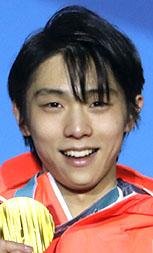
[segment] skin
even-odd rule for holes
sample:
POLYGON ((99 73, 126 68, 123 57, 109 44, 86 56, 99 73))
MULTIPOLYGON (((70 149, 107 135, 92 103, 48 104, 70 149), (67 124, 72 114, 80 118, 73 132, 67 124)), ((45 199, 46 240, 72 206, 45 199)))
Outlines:
MULTIPOLYGON (((38 68, 33 77, 32 82, 27 94, 27 119, 26 123, 22 125, 21 130, 25 136, 32 136, 36 150, 43 164, 44 169, 50 172, 56 180, 59 187, 73 216, 75 216, 89 206, 96 200, 116 185, 116 161, 122 144, 123 134, 129 132, 134 124, 132 118, 127 114, 125 100, 124 96, 121 89, 109 70, 109 81, 111 90, 110 97, 110 104, 102 104, 97 103, 98 100, 96 82, 97 83, 96 71, 92 62, 86 76, 87 90, 87 103, 85 104, 78 102, 73 95, 68 73, 61 54, 57 54, 43 62, 38 68), (69 151, 78 152, 87 150, 94 153, 92 155, 81 158, 68 157, 64 154, 69 151)), ((21 115, 16 107, 15 112, 18 121, 21 121, 21 115)))
MULTIPOLYGON (((115 79, 111 71, 109 71, 109 82, 111 90, 109 104, 98 104, 96 88, 96 72, 92 62, 86 77, 88 98, 86 104, 80 103, 74 98, 71 87, 68 72, 61 55, 57 54, 44 62, 39 66, 33 77, 32 82, 27 94, 27 120, 24 124, 20 125, 23 120, 18 109, 14 103, 14 113, 24 136, 31 136, 38 154, 43 164, 44 170, 48 171, 53 175, 64 198, 73 216, 75 216, 86 208, 116 185, 116 161, 121 148, 124 133, 128 133, 134 126, 134 121, 131 115, 127 115, 125 99, 122 91, 115 79), (67 157, 62 152, 73 151, 81 152, 97 150, 93 154, 82 158, 67 157)), ((0 240, 0 253, 4 253, 8 252, 17 253, 32 252, 32 248, 24 245, 12 242, 0 240)), ((143 99, 141 95, 136 96, 136 102, 140 109, 143 104, 143 99)))
POLYGON ((0 238, 0 252, 3 253, 13 252, 14 253, 32 253, 32 248, 28 246, 22 244, 9 241, 1 240, 0 238))

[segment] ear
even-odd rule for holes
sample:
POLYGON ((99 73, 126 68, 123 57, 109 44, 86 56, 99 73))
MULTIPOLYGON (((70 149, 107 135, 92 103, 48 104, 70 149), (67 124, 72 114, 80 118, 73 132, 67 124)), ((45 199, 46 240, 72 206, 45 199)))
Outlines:
POLYGON ((26 137, 30 136, 30 132, 28 127, 21 115, 19 110, 15 103, 13 103, 13 113, 15 116, 16 120, 23 135, 26 137))
MULTIPOLYGON (((135 120, 131 114, 129 117, 129 119, 125 127, 125 133, 127 133, 131 131, 135 126, 135 120)), ((144 102, 143 96, 140 94, 138 95, 137 95, 135 99, 137 107, 137 111, 139 114, 143 106, 144 102)))

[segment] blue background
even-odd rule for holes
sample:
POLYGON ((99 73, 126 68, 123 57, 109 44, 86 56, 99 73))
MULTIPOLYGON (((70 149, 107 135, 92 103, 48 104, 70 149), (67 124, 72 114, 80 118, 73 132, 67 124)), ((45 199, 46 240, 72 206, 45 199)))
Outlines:
POLYGON ((7 76, 12 63, 25 38, 33 31, 35 31, 44 25, 47 20, 56 10, 69 4, 80 4, 90 8, 109 20, 112 23, 119 27, 121 31, 124 31, 134 42, 138 49, 141 56, 144 68, 144 72, 146 81, 144 91, 145 104, 142 113, 142 119, 139 125, 139 129, 134 130, 130 135, 123 146, 120 158, 120 162, 131 166, 147 175, 153 176, 153 93, 153 1, 151 0, 95 0, 78 1, 72 0, 67 1, 36 0, 0 0, 0 163, 9 158, 27 150, 24 145, 22 137, 17 126, 11 110, 11 105, 7 93, 7 76))

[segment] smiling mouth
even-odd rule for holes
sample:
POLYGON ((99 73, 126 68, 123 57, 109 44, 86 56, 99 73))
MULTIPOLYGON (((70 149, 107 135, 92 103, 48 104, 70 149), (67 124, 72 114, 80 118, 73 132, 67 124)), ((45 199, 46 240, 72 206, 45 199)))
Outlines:
POLYGON ((88 149, 82 150, 78 151, 80 150, 75 150, 61 151, 61 153, 65 156, 69 158, 74 158, 78 159, 81 158, 88 157, 97 152, 98 150, 98 148, 93 148, 95 149, 88 149))

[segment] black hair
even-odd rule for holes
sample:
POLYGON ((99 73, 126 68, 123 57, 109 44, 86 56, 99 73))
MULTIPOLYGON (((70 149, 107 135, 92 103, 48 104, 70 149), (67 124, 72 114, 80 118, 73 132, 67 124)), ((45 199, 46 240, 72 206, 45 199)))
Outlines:
MULTIPOLYGON (((110 68, 115 78, 123 91, 125 96, 128 113, 132 115, 133 119, 137 122, 139 114, 135 99, 136 95, 141 94, 144 82, 143 71, 139 55, 134 45, 128 37, 107 21, 93 12, 81 6, 68 6, 55 13, 49 20, 43 29, 27 38, 15 60, 9 73, 8 84, 9 95, 11 99, 16 105, 20 112, 21 118, 21 123, 26 120, 26 95, 31 83, 32 77, 40 64, 50 57, 58 53, 61 53, 67 66, 75 99, 85 102, 86 94, 85 78, 89 63, 94 62, 97 75, 97 85, 99 93, 99 99, 103 99, 104 91, 109 101, 109 96, 108 67, 110 68), (75 79, 79 80, 80 88, 78 90, 78 83, 75 79)), ((27 143, 31 145, 32 148, 34 148, 31 137, 26 137, 27 143)))

